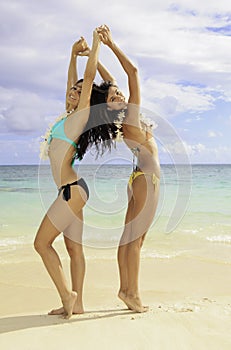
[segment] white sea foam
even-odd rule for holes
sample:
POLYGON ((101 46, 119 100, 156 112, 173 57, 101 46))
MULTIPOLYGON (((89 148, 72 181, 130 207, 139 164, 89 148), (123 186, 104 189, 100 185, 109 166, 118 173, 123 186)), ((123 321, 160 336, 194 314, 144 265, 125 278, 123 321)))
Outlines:
POLYGON ((20 238, 4 238, 6 239, 1 239, 0 242, 0 248, 4 248, 4 247, 12 249, 12 247, 20 245, 23 245, 25 242, 20 238))
POLYGON ((191 230, 188 229, 182 230, 182 232, 188 234, 193 234, 191 235, 197 234, 200 230, 201 232, 201 228, 199 229, 189 229, 191 230))
POLYGON ((176 251, 174 254, 174 252, 170 254, 159 253, 155 252, 151 252, 145 253, 146 252, 142 253, 142 257, 147 258, 165 259, 169 259, 174 258, 181 255, 181 253, 180 252, 176 253, 176 251))
POLYGON ((207 237, 206 239, 211 242, 218 243, 226 243, 231 244, 231 236, 226 235, 222 236, 218 235, 219 236, 207 237))

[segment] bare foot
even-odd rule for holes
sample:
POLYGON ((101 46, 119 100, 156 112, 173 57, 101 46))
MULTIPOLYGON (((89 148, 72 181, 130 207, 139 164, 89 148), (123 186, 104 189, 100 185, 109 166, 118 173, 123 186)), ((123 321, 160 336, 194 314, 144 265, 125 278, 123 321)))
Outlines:
POLYGON ((127 304, 126 299, 126 293, 125 293, 121 291, 119 291, 118 296, 125 304, 128 308, 129 309, 131 309, 129 305, 127 304))
POLYGON ((68 319, 72 316, 73 312, 74 305, 76 301, 77 297, 77 293, 73 291, 72 291, 67 299, 63 300, 62 299, 63 304, 64 312, 65 310, 64 317, 66 319, 68 319))
POLYGON ((139 297, 127 296, 126 295, 124 301, 127 306, 132 310, 140 313, 147 312, 149 308, 147 307, 149 306, 143 306, 139 297))
MULTIPOLYGON (((81 305, 77 305, 77 302, 76 302, 73 308, 73 313, 72 311, 73 316, 75 314, 83 314, 84 312, 84 310, 81 302, 81 305)), ((50 310, 52 311, 48 312, 48 315, 61 315, 65 314, 65 312, 64 307, 59 307, 61 308, 50 310)))
POLYGON ((49 313, 48 311, 48 315, 61 315, 65 313, 64 310, 64 309, 65 308, 61 307, 57 309, 52 309, 49 313))

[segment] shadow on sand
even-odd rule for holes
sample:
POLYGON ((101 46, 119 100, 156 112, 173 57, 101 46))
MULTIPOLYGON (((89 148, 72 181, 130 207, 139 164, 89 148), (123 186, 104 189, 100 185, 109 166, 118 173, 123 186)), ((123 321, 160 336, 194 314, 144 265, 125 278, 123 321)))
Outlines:
POLYGON ((126 309, 115 309, 111 310, 102 310, 88 311, 81 315, 73 315, 71 319, 67 320, 60 316, 52 315, 53 316, 43 314, 37 315, 31 315, 15 316, 0 318, 0 334, 20 330, 32 328, 43 327, 47 326, 60 325, 66 323, 83 322, 83 321, 109 318, 134 314, 134 311, 126 309))

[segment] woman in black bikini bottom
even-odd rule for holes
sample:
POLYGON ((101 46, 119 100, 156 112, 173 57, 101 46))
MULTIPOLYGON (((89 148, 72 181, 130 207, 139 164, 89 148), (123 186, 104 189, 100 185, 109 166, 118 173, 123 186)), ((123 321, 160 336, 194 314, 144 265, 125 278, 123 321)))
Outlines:
POLYGON ((85 270, 85 263, 82 246, 83 216, 83 208, 88 198, 88 190, 84 180, 80 179, 72 165, 77 153, 77 147, 79 149, 78 141, 82 133, 86 133, 85 142, 89 147, 93 144, 99 145, 103 139, 105 142, 105 146, 111 146, 112 138, 105 140, 105 132, 108 136, 112 135, 108 125, 103 119, 98 120, 98 124, 92 118, 90 104, 93 82, 97 70, 99 49, 100 45, 99 37, 95 29, 93 36, 92 48, 90 52, 85 71, 81 94, 75 94, 77 108, 62 119, 51 129, 47 142, 48 150, 48 154, 54 180, 60 192, 57 198, 51 205, 43 219, 36 236, 34 244, 36 250, 40 255, 47 270, 56 287, 61 299, 63 306, 61 312, 65 318, 70 318, 73 313, 79 313, 83 312, 82 301, 82 293, 85 270), (55 239, 63 231, 66 238, 67 237, 76 242, 75 247, 79 254, 75 254, 82 262, 70 261, 78 267, 78 277, 75 282, 76 286, 69 287, 66 281, 59 256, 52 245, 55 239), (105 125, 102 136, 100 128, 94 141, 86 136, 89 132, 95 132, 88 129, 88 121, 93 125, 105 125), (75 290, 79 291, 78 296, 75 290))

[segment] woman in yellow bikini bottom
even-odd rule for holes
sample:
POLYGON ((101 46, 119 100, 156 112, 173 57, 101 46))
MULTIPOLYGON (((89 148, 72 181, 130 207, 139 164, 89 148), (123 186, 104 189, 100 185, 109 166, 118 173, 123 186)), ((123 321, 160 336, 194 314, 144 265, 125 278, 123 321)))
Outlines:
POLYGON ((156 173, 145 173, 138 167, 136 167, 133 171, 129 178, 128 184, 130 189, 132 188, 132 184, 134 180, 138 177, 142 175, 147 176, 151 176, 153 185, 156 186, 158 186, 160 181, 158 177, 154 174, 156 173))

